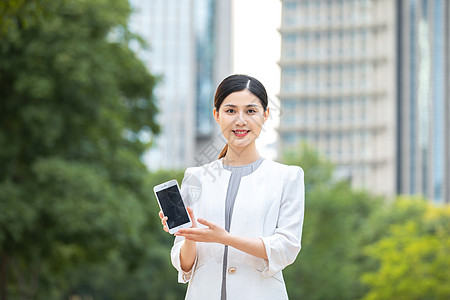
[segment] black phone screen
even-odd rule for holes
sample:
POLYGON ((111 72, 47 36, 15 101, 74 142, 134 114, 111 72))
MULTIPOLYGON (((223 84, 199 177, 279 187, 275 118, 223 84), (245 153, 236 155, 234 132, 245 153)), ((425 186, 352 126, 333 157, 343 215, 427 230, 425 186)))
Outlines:
POLYGON ((179 191, 178 187, 175 185, 166 189, 156 192, 163 212, 167 219, 167 224, 170 229, 189 222, 189 218, 187 213, 179 191))

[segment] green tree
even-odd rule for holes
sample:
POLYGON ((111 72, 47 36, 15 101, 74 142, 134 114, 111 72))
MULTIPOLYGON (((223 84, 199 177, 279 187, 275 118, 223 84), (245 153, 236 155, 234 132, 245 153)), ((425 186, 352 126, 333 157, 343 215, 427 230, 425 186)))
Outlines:
POLYGON ((44 17, 43 13, 44 9, 43 8, 49 0, 5 0, 0 2, 0 40, 12 30, 16 30, 19 28, 25 28, 36 22, 44 17))
POLYGON ((390 212, 384 212, 385 223, 388 227, 383 236, 375 243, 366 248, 367 254, 379 263, 373 271, 367 272, 363 277, 363 281, 371 288, 364 299, 370 300, 379 299, 450 299, 450 258, 448 254, 450 250, 450 210, 448 206, 436 207, 422 199, 413 199, 401 198, 387 208, 390 212))
POLYGON ((23 300, 50 293, 53 282, 61 283, 58 277, 70 268, 86 263, 96 263, 119 254, 130 268, 138 264, 150 241, 140 237, 149 228, 148 217, 145 208, 149 200, 146 184, 148 172, 139 158, 152 142, 142 137, 158 133, 159 129, 154 119, 157 110, 154 104, 152 93, 156 81, 129 47, 130 42, 140 40, 128 30, 127 23, 131 10, 126 0, 75 0, 45 1, 2 1, 0 57, 0 167, 0 295, 3 300, 19 294, 23 300), (19 10, 9 9, 18 3, 19 10))
MULTIPOLYGON (((148 175, 145 185, 145 189, 148 196, 147 204, 142 208, 147 216, 147 228, 140 234, 140 238, 149 246, 139 254, 139 263, 130 269, 126 261, 121 257, 117 251, 113 252, 110 258, 106 263, 82 264, 65 272, 66 281, 70 283, 65 289, 74 294, 85 296, 89 295, 96 299, 115 299, 119 300, 138 299, 156 299, 175 300, 184 298, 187 285, 179 284, 177 280, 177 273, 170 261, 170 250, 173 244, 173 236, 163 231, 158 214, 159 208, 152 189, 156 185, 171 179, 177 179, 180 184, 184 173, 176 170, 162 170, 148 175)), ((62 299, 63 294, 53 299, 62 299)))
POLYGON ((352 189, 349 182, 333 179, 333 165, 321 157, 311 148, 304 146, 297 151, 285 154, 285 162, 301 166, 305 173, 305 216, 302 241, 302 249, 295 263, 284 271, 285 279, 290 297, 294 299, 359 299, 366 293, 364 287, 359 278, 365 270, 367 262, 362 249, 367 242, 366 235, 368 225, 366 221, 371 214, 378 209, 382 201, 365 192, 352 189))

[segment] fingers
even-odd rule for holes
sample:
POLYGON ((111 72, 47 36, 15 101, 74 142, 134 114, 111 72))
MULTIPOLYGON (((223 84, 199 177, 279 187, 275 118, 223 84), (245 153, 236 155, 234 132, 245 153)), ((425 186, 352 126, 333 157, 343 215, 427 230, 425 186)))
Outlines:
POLYGON ((168 217, 165 217, 161 218, 161 223, 163 226, 167 224, 166 223, 168 219, 168 217))
POLYGON ((216 224, 214 223, 201 218, 200 217, 197 221, 201 224, 205 225, 212 229, 215 228, 216 224))
POLYGON ((162 211, 160 211, 159 214, 158 214, 161 220, 161 224, 163 225, 163 230, 167 232, 169 232, 168 225, 167 227, 167 222, 168 218, 163 215, 162 211))
MULTIPOLYGON (((161 220, 161 222, 164 231, 169 232, 168 225, 167 227, 167 222, 168 218, 164 216, 163 212, 161 211, 159 211, 158 215, 161 220)), ((197 225, 193 210, 191 207, 186 207, 190 217, 193 223, 193 226, 191 227, 195 228, 198 226, 197 225)), ((207 226, 212 229, 216 226, 213 222, 210 222, 206 220, 202 219, 198 219, 198 221, 202 224, 207 226)), ((187 237, 186 237, 186 238, 190 239, 187 237)))
POLYGON ((193 209, 191 207, 187 206, 186 208, 189 214, 189 215, 193 215, 193 209))
POLYGON ((194 219, 195 221, 194 214, 192 208, 188 207, 186 207, 187 211, 188 211, 189 215, 193 221, 194 219))
POLYGON ((197 226, 193 210, 192 208, 187 206, 188 207, 186 207, 189 214, 191 221, 192 219, 193 225, 192 227, 195 227, 193 228, 197 227, 197 226))
POLYGON ((201 240, 200 238, 202 234, 205 234, 204 230, 197 228, 188 228, 186 229, 181 229, 176 233, 173 235, 178 236, 182 236, 189 240, 195 241, 199 241, 201 240))
POLYGON ((175 236, 182 236, 187 240, 195 242, 200 242, 202 241, 197 235, 193 234, 185 234, 179 235, 181 234, 175 234, 175 236))
POLYGON ((181 236, 187 239, 188 240, 198 242, 214 242, 215 240, 215 236, 213 232, 210 228, 187 228, 183 229, 180 229, 176 234, 175 232, 175 236, 181 236))
POLYGON ((221 227, 214 223, 201 218, 197 220, 200 224, 207 226, 207 227, 196 228, 190 227, 192 228, 184 228, 179 230, 175 235, 178 236, 182 236, 189 240, 199 242, 216 242, 220 243, 224 241, 224 237, 227 232, 221 227))

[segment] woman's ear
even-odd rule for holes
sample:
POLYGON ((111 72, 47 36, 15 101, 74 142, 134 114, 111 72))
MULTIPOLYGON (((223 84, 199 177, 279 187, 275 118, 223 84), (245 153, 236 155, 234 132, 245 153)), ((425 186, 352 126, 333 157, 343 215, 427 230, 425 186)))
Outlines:
POLYGON ((215 119, 218 124, 219 122, 219 113, 216 109, 215 107, 213 110, 213 114, 215 119))
POLYGON ((266 122, 269 116, 269 109, 268 106, 265 112, 264 110, 263 124, 266 122))

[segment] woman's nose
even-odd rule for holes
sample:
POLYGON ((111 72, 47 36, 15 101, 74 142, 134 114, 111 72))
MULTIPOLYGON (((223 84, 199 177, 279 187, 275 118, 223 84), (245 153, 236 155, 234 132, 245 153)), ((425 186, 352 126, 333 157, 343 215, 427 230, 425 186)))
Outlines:
POLYGON ((235 121, 235 125, 240 126, 247 125, 247 120, 246 122, 245 115, 244 117, 241 113, 237 115, 235 121))

